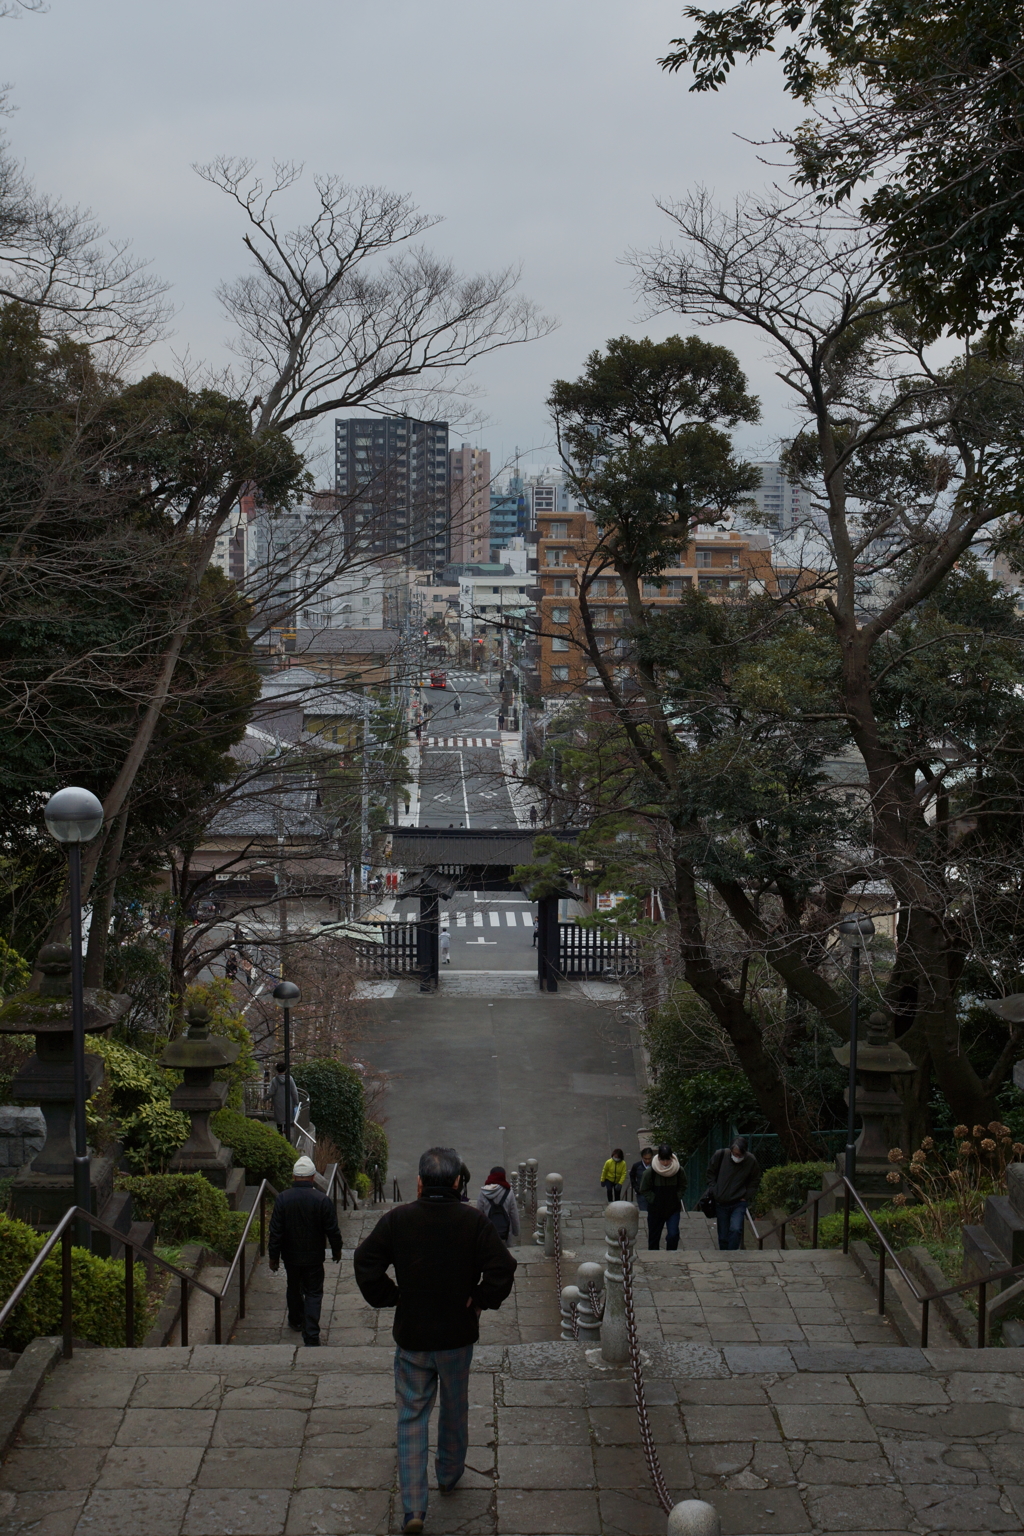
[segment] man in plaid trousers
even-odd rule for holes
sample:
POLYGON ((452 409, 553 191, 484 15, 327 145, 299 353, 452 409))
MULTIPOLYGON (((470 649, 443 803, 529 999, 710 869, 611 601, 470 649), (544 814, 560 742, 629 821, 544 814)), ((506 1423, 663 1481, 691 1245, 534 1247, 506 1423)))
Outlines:
POLYGON ((399 1479, 404 1511, 402 1529, 406 1536, 419 1536, 426 1516, 429 1418, 440 1387, 440 1406, 435 1467, 439 1491, 451 1494, 464 1472, 468 1441, 468 1383, 474 1343, 479 1337, 479 1314, 485 1308, 497 1309, 512 1291, 516 1262, 485 1215, 460 1199, 461 1157, 451 1148, 433 1147, 420 1157, 416 1202, 397 1207, 384 1216, 354 1252, 354 1273, 362 1295, 372 1307, 395 1307, 394 1337, 399 1479), (394 1281, 386 1272, 393 1266, 394 1281))

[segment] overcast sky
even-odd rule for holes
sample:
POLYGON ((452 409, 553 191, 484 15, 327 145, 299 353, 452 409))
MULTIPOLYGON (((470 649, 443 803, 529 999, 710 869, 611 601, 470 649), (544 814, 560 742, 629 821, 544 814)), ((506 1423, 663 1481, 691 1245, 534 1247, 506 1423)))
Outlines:
MULTIPOLYGON (((306 167, 410 193, 423 210, 444 217, 428 241, 468 271, 521 263, 523 291, 560 324, 549 338, 484 360, 476 373, 489 423, 470 437, 504 463, 518 446, 528 467, 553 459, 544 401, 554 377, 576 377, 588 352, 618 333, 665 335, 688 328, 666 316, 643 325, 621 256, 668 235, 668 223, 654 205, 702 182, 723 197, 764 185, 769 175, 749 143, 794 118, 775 60, 744 68, 718 96, 692 96, 685 77, 665 75, 655 63, 681 25, 679 0, 518 0, 503 6, 479 0, 179 0, 161 6, 131 0, 51 0, 47 13, 0 23, 1 77, 12 86, 8 137, 43 189, 89 206, 113 234, 128 236, 173 289, 175 350, 218 363, 228 334, 212 290, 244 269, 240 224, 226 200, 189 168, 220 153, 305 161, 306 167)), ((751 457, 771 457, 790 417, 757 338, 721 327, 713 337, 735 347, 762 402, 763 422, 740 439, 751 457)))

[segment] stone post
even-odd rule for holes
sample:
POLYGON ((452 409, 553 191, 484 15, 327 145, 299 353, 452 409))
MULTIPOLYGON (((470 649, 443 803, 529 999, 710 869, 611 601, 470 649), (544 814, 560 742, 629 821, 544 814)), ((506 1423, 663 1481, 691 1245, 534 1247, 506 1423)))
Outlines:
POLYGON ((562 1288, 560 1295, 561 1327, 561 1340, 574 1342, 573 1317, 579 1307, 581 1300, 581 1293, 578 1287, 574 1285, 569 1285, 562 1288))
POLYGON ((536 1224, 534 1234, 534 1241, 536 1245, 543 1246, 545 1242, 545 1238, 547 1213, 547 1207, 542 1205, 537 1207, 536 1218, 536 1224))
POLYGON ((545 1257, 556 1257, 556 1230, 561 1218, 561 1193, 564 1181, 560 1174, 552 1173, 546 1176, 545 1182, 548 1194, 548 1202, 546 1208, 544 1243, 545 1257))
POLYGON ((623 1287, 623 1276, 619 1243, 619 1230, 624 1227, 630 1247, 635 1243, 640 1215, 631 1202, 617 1201, 607 1205, 604 1215, 606 1248, 605 1277, 606 1300, 603 1320, 601 1326, 601 1359, 610 1364, 626 1364, 629 1358, 623 1287))
POLYGON ((527 1192, 527 1169, 526 1162, 521 1160, 518 1165, 518 1169, 515 1178, 517 1202, 520 1208, 521 1216, 526 1206, 527 1192))
POLYGON ((600 1342, 600 1296, 604 1289, 604 1270, 598 1262, 589 1261, 581 1264, 577 1271, 577 1282, 580 1295, 580 1303, 578 1309, 578 1336, 580 1341, 593 1345, 600 1342), (594 1301, 596 1297, 598 1305, 595 1309, 594 1301))
POLYGON ((721 1525, 720 1520, 713 1506, 701 1500, 686 1500, 675 1505, 668 1516, 667 1529, 668 1536, 721 1536, 721 1525))

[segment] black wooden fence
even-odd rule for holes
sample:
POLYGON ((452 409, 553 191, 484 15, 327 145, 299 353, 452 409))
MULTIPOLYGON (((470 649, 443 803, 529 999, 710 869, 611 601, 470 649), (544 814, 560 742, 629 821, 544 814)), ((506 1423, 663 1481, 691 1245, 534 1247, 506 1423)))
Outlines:
POLYGON ((384 944, 364 943, 353 944, 358 967, 383 975, 407 975, 419 973, 421 963, 418 957, 418 923, 388 923, 379 925, 384 944))

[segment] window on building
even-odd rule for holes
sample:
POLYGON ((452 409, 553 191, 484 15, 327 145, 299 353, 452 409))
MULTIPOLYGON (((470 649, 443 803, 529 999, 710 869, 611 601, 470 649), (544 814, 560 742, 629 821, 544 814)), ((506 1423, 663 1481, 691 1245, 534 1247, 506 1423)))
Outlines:
POLYGON ((569 597, 573 595, 573 582, 571 578, 554 578, 552 591, 554 596, 563 597, 569 597))
POLYGON ((563 539, 568 537, 568 524, 564 521, 552 521, 547 524, 547 537, 557 539, 563 539))
POLYGON ((549 548, 546 552, 546 565, 555 567, 561 566, 567 563, 565 557, 566 551, 562 549, 553 549, 549 548))
POLYGON ((568 639, 560 637, 554 637, 551 641, 551 648, 553 652, 568 652, 569 648, 569 643, 568 639))
POLYGON ((569 611, 568 607, 554 607, 551 612, 551 618, 553 623, 567 623, 569 618, 569 611))
POLYGON ((711 567, 713 563, 713 551, 705 549, 696 551, 696 564, 698 568, 704 568, 711 567))
POLYGON ((569 669, 567 665, 555 665, 551 667, 551 675, 552 681, 559 682, 568 682, 569 678, 569 669))
POLYGON ((731 553, 731 563, 732 567, 737 568, 740 566, 740 554, 737 550, 731 553))

